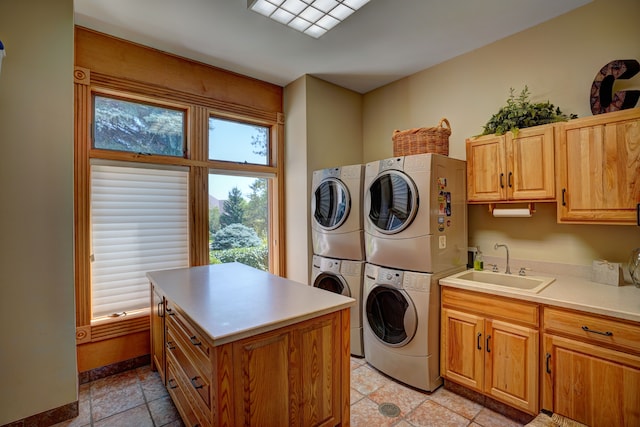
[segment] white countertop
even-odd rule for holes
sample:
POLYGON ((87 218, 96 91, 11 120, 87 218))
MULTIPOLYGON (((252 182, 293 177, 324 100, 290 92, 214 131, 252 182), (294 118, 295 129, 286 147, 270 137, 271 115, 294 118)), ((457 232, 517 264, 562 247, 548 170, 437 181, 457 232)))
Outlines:
POLYGON ((238 263, 228 263, 206 266, 149 272, 146 277, 173 303, 207 334, 214 345, 219 345, 279 328, 350 307, 355 303, 355 299, 303 284, 284 278, 238 263))
POLYGON ((501 289, 484 287, 481 283, 475 284, 468 281, 462 281, 446 277, 440 280, 441 286, 445 286, 476 291, 520 299, 550 305, 589 312, 637 322, 640 322, 640 289, 632 285, 618 286, 612 286, 598 283, 579 277, 550 274, 536 274, 537 277, 548 276, 554 277, 555 281, 542 290, 538 294, 521 290, 508 288, 501 289))

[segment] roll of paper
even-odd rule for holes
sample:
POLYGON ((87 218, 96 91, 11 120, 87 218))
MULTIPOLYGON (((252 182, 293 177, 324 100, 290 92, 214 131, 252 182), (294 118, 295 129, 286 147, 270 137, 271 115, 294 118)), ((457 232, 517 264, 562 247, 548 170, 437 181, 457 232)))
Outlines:
POLYGON ((531 211, 527 208, 493 208, 493 217, 531 217, 531 211))

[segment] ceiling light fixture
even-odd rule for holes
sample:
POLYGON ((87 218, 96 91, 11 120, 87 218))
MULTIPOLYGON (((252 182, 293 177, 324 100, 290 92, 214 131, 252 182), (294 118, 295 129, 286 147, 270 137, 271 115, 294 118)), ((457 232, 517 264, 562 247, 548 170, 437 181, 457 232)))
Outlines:
POLYGON ((247 0, 249 9, 315 38, 320 37, 371 0, 247 0))

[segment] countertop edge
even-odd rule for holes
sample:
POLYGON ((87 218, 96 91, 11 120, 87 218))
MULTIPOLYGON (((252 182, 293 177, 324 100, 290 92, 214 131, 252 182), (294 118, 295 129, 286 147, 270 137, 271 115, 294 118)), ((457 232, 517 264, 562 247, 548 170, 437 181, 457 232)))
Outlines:
MULTIPOLYGON (((579 287, 583 287, 587 292, 591 289, 598 289, 601 293, 603 285, 607 288, 618 288, 594 283, 580 278, 556 277, 555 281, 549 285, 538 294, 534 294, 514 289, 500 289, 483 287, 482 285, 475 285, 471 284, 467 281, 462 281, 445 277, 439 280, 440 286, 444 286, 528 301, 545 305, 559 307, 601 315, 623 320, 640 323, 640 310, 636 312, 629 311, 622 308, 611 305, 605 306, 600 301, 590 302, 586 301, 587 298, 583 296, 583 301, 568 300, 567 298, 554 295, 563 286, 567 286, 567 283, 571 282, 573 288, 579 287)), ((633 285, 627 285, 620 288, 628 288, 638 292, 638 299, 640 302, 640 289, 636 289, 633 285)), ((634 291, 614 289, 606 289, 612 292, 621 292, 630 293, 634 291)))

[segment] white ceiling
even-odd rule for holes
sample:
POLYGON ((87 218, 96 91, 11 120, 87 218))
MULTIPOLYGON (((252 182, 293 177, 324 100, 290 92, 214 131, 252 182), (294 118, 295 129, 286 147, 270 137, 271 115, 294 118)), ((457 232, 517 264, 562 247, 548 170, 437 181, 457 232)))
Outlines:
POLYGON ((318 40, 307 36, 247 9, 246 0, 74 0, 75 23, 79 25, 282 86, 286 85, 303 75, 309 74, 360 93, 364 93, 553 18, 590 2, 586 0, 374 0, 318 40))

